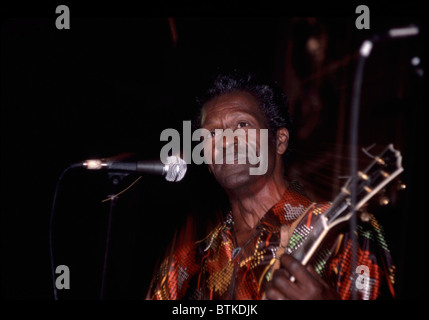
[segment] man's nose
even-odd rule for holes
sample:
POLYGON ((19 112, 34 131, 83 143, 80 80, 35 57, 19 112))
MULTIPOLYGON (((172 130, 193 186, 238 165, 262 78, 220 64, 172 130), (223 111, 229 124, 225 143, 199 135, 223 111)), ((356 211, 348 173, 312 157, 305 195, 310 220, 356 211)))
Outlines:
POLYGON ((233 148, 237 143, 237 137, 233 136, 234 137, 228 137, 230 138, 224 137, 222 145, 225 150, 226 149, 233 148))
POLYGON ((223 134, 219 136, 215 144, 217 148, 227 149, 232 148, 238 144, 238 138, 232 134, 231 135, 227 134, 223 134), (220 141, 218 140, 223 139, 220 141))

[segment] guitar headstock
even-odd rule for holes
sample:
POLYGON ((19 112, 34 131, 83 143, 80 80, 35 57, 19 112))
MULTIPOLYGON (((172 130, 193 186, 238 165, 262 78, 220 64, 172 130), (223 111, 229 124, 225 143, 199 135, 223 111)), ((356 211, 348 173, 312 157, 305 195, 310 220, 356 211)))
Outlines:
POLYGON ((333 203, 332 208, 325 212, 326 225, 331 227, 340 223, 348 220, 352 217, 350 197, 352 179, 356 179, 356 202, 355 211, 357 211, 375 195, 394 179, 403 171, 402 162, 402 157, 399 151, 395 149, 391 143, 381 153, 376 156, 372 156, 374 160, 363 170, 358 172, 354 177, 350 177, 346 183, 341 189, 341 193, 333 203))

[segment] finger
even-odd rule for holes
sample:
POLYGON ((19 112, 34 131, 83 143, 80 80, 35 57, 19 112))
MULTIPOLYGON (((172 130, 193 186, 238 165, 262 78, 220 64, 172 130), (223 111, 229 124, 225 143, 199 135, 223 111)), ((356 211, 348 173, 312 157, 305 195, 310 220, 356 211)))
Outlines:
POLYGON ((320 277, 319 275, 311 264, 309 264, 305 266, 306 270, 314 277, 317 279, 321 278, 320 277))
POLYGON ((308 264, 306 267, 307 271, 321 284, 325 287, 330 287, 316 271, 312 265, 308 264))
POLYGON ((284 269, 280 268, 274 272, 272 281, 269 283, 271 283, 273 288, 277 289, 285 298, 293 299, 297 299, 301 293, 300 289, 296 284, 291 281, 290 281, 289 277, 287 273, 284 269))
POLYGON ((289 274, 295 278, 295 283, 299 286, 306 283, 310 280, 312 280, 313 277, 301 263, 293 257, 287 254, 283 254, 280 258, 281 265, 289 274))
POLYGON ((281 266, 280 268, 275 271, 280 270, 284 270, 282 271, 285 276, 289 279, 292 277, 292 274, 285 268, 281 266))
POLYGON ((288 298, 284 295, 274 286, 272 282, 270 282, 266 284, 265 295, 268 300, 288 300, 288 298))
POLYGON ((281 269, 284 270, 285 273, 288 279, 293 283, 294 283, 296 279, 295 278, 291 273, 289 269, 289 261, 292 257, 286 254, 283 254, 280 258, 281 269), (282 259, 283 257, 283 261, 282 259))
POLYGON ((291 275, 285 270, 286 269, 280 268, 274 272, 272 280, 274 286, 278 287, 281 289, 286 289, 290 287, 295 287, 296 285, 290 279, 291 275))

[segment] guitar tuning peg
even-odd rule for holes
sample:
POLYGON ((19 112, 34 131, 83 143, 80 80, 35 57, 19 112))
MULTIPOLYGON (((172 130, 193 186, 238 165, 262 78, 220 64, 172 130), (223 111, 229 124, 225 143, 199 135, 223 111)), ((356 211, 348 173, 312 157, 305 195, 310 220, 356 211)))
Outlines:
POLYGON ((372 217, 370 213, 369 213, 365 210, 360 212, 359 217, 361 221, 367 223, 371 221, 372 217))
POLYGON ((379 205, 381 206, 385 206, 389 204, 390 202, 390 198, 386 195, 386 191, 387 190, 383 189, 380 194, 378 200, 379 205))
POLYGON ((387 196, 383 195, 379 197, 379 205, 381 206, 385 206, 389 204, 390 203, 390 199, 387 196))
POLYGON ((368 211, 368 203, 365 203, 360 209, 358 212, 358 216, 361 221, 367 223, 371 220, 372 216, 371 215, 368 211))
POLYGON ((407 187, 405 183, 404 183, 400 180, 398 180, 397 185, 397 190, 403 190, 407 188, 405 187, 407 187))

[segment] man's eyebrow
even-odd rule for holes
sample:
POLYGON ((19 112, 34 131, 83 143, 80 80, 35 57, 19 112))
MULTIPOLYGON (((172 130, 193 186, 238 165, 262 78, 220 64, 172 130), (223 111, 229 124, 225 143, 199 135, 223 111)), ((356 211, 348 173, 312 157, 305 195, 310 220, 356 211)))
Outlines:
MULTIPOLYGON (((235 118, 244 117, 242 116, 247 116, 252 118, 252 120, 256 120, 257 118, 258 117, 254 114, 247 111, 236 111, 234 112, 229 114, 231 117, 235 118)), ((207 126, 216 123, 216 121, 211 120, 204 122, 204 126, 207 126)))

